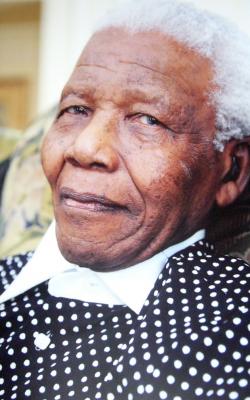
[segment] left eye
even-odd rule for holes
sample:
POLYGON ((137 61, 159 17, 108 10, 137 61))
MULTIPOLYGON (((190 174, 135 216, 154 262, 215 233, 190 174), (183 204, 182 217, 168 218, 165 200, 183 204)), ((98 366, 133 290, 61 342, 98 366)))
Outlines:
POLYGON ((156 125, 161 125, 160 121, 159 121, 155 118, 149 115, 141 115, 140 117, 140 121, 144 124, 153 126, 156 125))
POLYGON ((81 114, 85 116, 88 116, 89 112, 90 111, 88 107, 79 105, 74 105, 76 106, 70 106, 65 108, 60 111, 57 118, 59 119, 59 118, 65 114, 70 114, 72 115, 77 114, 81 114))
POLYGON ((83 106, 72 106, 67 109, 67 112, 75 114, 83 114, 87 115, 88 114, 88 110, 87 107, 83 106))

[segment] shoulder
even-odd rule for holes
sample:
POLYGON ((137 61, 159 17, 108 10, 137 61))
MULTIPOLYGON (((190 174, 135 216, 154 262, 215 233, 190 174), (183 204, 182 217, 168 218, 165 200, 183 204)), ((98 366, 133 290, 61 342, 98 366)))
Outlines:
POLYGON ((214 247, 206 243, 202 245, 198 246, 197 257, 199 262, 201 266, 205 268, 201 268, 204 275, 208 281, 217 279, 218 281, 227 283, 227 284, 234 283, 240 283, 243 278, 245 283, 245 278, 249 280, 250 276, 250 265, 245 261, 241 258, 225 254, 219 254, 214 251, 214 247))
POLYGON ((205 241, 200 241, 173 256, 173 260, 178 264, 182 261, 185 265, 189 264, 198 271, 199 271, 207 277, 212 276, 231 277, 236 280, 242 276, 245 276, 249 278, 250 266, 247 262, 242 259, 238 257, 234 257, 230 255, 223 254, 219 254, 214 251, 214 246, 209 243, 205 241))
MULTIPOLYGON (((214 252, 212 247, 206 243, 200 242, 174 255, 169 261, 169 266, 166 270, 166 277, 169 269, 170 280, 168 284, 172 284, 173 302, 185 322, 186 312, 190 312, 192 321, 192 325, 197 331, 212 335, 217 332, 220 335, 226 335, 226 330, 234 330, 235 336, 245 335, 248 330, 250 314, 249 306, 250 302, 250 267, 248 263, 239 258, 226 255, 218 255, 214 252)), ((163 296, 168 296, 167 290, 163 296)))
POLYGON ((33 252, 30 252, 26 253, 7 257, 1 260, 0 261, 0 294, 8 287, 19 273, 23 267, 31 258, 33 254, 33 252))
POLYGON ((249 291, 250 283, 250 266, 247 262, 240 258, 227 255, 220 255, 215 253, 213 246, 204 241, 200 241, 180 252, 171 258, 173 269, 176 270, 177 279, 180 279, 180 274, 184 274, 191 287, 195 288, 198 286, 202 287, 203 295, 206 291, 211 297, 221 295, 224 300, 234 299, 236 303, 243 303, 249 300, 250 295, 249 291))

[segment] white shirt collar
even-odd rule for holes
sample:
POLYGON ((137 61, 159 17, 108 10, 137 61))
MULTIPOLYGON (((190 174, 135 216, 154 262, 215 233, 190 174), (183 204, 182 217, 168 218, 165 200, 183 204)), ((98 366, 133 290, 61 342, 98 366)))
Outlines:
POLYGON ((35 286, 45 281, 50 279, 48 289, 51 295, 59 297, 64 297, 89 302, 111 304, 125 304, 137 313, 139 313, 155 282, 167 261, 173 254, 184 249, 197 241, 202 240, 205 235, 205 231, 201 230, 197 232, 189 238, 184 241, 170 247, 155 255, 151 258, 133 266, 118 271, 106 272, 105 273, 92 271, 86 268, 81 268, 65 260, 59 250, 56 239, 55 230, 55 222, 53 222, 41 241, 31 260, 24 266, 19 274, 7 289, 0 297, 0 304, 25 292, 35 286))

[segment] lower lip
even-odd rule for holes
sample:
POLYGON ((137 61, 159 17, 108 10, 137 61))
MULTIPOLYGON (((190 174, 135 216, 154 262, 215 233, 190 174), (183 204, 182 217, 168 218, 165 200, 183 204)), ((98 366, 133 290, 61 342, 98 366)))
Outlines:
POLYGON ((112 212, 119 211, 119 208, 117 207, 108 206, 98 202, 81 202, 74 199, 68 198, 64 198, 63 200, 63 204, 66 206, 71 208, 85 210, 93 212, 112 212))

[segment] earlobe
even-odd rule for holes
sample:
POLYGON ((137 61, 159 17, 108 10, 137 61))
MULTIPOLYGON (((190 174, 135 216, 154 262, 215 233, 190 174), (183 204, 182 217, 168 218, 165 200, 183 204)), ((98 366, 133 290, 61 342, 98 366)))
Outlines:
POLYGON ((216 194, 216 202, 219 207, 224 207, 228 205, 233 203, 240 195, 244 190, 249 180, 250 176, 250 150, 249 146, 250 142, 250 139, 244 139, 244 142, 234 141, 229 142, 225 147, 222 157, 222 176, 221 183, 216 194))
POLYGON ((226 183, 223 183, 217 192, 216 197, 216 202, 219 207, 224 207, 232 203, 239 197, 240 193, 237 185, 234 181, 230 181, 226 183))

